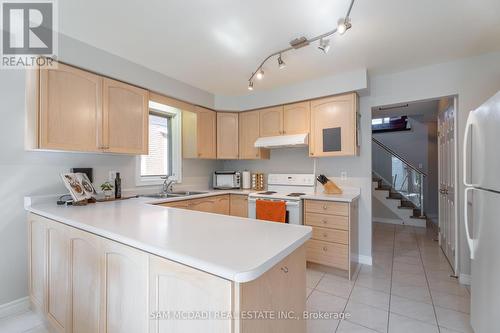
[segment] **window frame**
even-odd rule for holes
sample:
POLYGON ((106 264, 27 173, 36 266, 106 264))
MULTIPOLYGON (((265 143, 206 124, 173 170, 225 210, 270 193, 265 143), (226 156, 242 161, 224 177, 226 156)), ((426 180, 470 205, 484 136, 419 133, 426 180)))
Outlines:
MULTIPOLYGON (((171 167, 171 176, 175 176, 177 183, 182 183, 182 110, 163 104, 151 101, 149 101, 148 122, 149 120, 149 115, 165 115, 171 118, 170 120, 171 130, 171 142, 169 143, 172 153, 172 160, 170 161, 171 167)), ((136 158, 136 175, 135 180, 136 186, 151 186, 163 184, 164 180, 159 176, 141 176, 141 159, 143 155, 138 155, 136 158)), ((148 142, 149 140, 149 132, 148 134, 148 142)))

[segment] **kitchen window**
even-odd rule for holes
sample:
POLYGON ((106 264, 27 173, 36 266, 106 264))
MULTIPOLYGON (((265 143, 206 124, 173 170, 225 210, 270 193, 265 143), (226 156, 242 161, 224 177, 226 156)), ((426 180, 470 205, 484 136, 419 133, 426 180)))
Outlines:
POLYGON ((181 118, 182 114, 181 110, 162 104, 150 101, 149 104, 149 154, 138 156, 136 163, 136 186, 158 185, 164 183, 162 177, 169 176, 176 176, 177 182, 181 181, 182 158, 181 149, 181 118))

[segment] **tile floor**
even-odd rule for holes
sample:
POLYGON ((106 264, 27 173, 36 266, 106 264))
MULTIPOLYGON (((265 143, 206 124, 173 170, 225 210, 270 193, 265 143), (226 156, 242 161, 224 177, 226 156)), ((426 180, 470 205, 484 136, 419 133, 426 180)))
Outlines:
MULTIPOLYGON (((434 234, 429 230, 419 228, 373 223, 373 266, 362 265, 352 281, 309 267, 307 271, 307 282, 308 292, 307 307, 309 311, 348 312, 352 316, 347 320, 308 320, 308 333, 354 332, 359 333, 387 332, 392 333, 439 333, 473 332, 469 325, 469 290, 458 283, 456 279, 450 277, 451 269, 437 243, 432 240, 434 234)), ((48 333, 40 320, 33 312, 26 312, 0 320, 0 333, 48 333)))
POLYGON ((323 272, 316 268, 307 268, 307 282, 308 292, 307 307, 309 311, 346 311, 352 316, 345 320, 308 320, 308 333, 319 333, 348 332, 431 333, 437 332, 446 333, 460 332, 467 333, 472 331, 469 325, 469 307, 470 295, 468 289, 458 283, 457 279, 450 277, 452 271, 437 242, 433 241, 434 235, 432 231, 421 228, 374 223, 373 228, 373 266, 362 265, 358 272, 351 281, 335 275, 323 272))

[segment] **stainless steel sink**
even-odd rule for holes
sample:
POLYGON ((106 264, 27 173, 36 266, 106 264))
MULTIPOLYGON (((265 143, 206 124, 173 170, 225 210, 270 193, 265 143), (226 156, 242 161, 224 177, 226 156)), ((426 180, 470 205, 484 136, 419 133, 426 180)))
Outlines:
POLYGON ((193 195, 204 194, 208 192, 191 191, 175 191, 173 192, 168 193, 171 194, 179 196, 189 196, 193 195))
POLYGON ((174 191, 176 192, 161 193, 149 194, 141 195, 141 197, 155 198, 160 199, 177 197, 181 197, 194 195, 208 193, 206 192, 186 191, 174 191))

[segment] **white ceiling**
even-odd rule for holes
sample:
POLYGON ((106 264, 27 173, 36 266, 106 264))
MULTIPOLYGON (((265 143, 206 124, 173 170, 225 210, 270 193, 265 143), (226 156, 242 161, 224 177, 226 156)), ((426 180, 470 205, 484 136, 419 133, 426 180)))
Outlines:
MULTIPOLYGON (((221 95, 247 94, 247 78, 265 56, 288 45, 289 40, 302 35, 309 37, 331 30, 339 17, 345 15, 349 0, 252 0, 213 0, 209 1, 153 0, 144 1, 124 0, 66 0, 58 2, 60 11, 59 22, 62 33, 199 88, 221 95)), ((270 89, 282 85, 358 69, 366 68, 372 73, 384 73, 483 53, 500 49, 500 0, 356 0, 351 16, 354 27, 343 36, 336 36, 329 54, 325 56, 313 46, 288 53, 284 57, 288 68, 278 71, 275 59, 265 66, 266 79, 255 83, 256 90, 270 89)))

